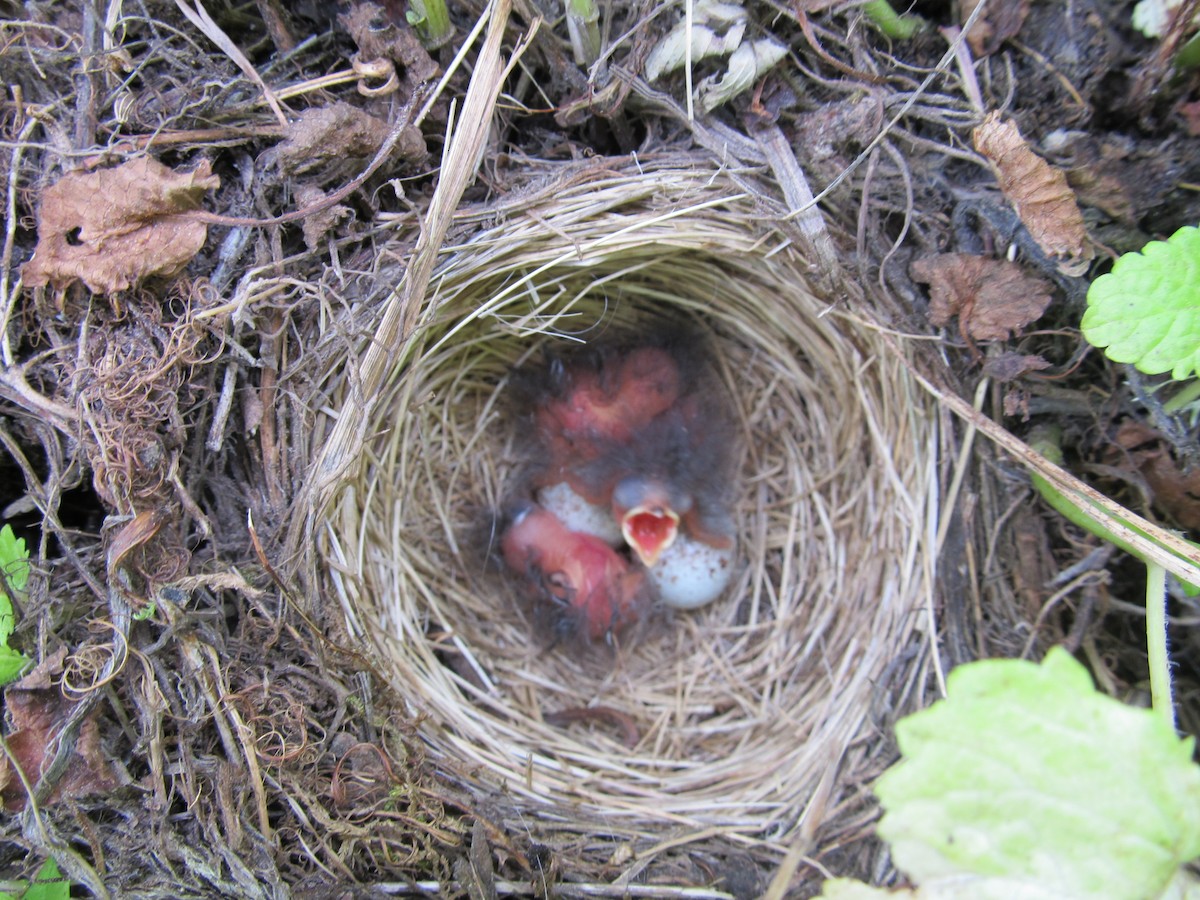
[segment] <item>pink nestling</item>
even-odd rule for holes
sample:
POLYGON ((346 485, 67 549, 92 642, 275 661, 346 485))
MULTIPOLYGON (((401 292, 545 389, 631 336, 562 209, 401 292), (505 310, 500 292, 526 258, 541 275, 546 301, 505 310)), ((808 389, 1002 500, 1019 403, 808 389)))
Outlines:
POLYGON ((558 609, 566 621, 589 639, 598 640, 617 634, 639 619, 646 596, 645 573, 631 567, 628 561, 601 539, 585 533, 570 530, 552 513, 534 503, 523 503, 518 506, 502 539, 502 552, 507 565, 524 580, 527 593, 536 601, 558 609))

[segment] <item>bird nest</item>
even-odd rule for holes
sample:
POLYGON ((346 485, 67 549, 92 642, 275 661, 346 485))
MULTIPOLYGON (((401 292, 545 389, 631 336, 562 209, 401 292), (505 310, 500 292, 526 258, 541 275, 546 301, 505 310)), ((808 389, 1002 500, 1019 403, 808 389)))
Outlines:
POLYGON ((325 591, 340 598, 349 634, 407 705, 434 762, 523 833, 632 835, 676 825, 682 834, 729 835, 746 846, 787 840, 817 796, 816 825, 862 799, 834 789, 876 771, 881 724, 922 671, 918 631, 932 588, 939 431, 934 401, 919 388, 880 327, 847 299, 819 289, 807 254, 746 176, 687 154, 650 163, 590 162, 553 169, 498 205, 461 213, 407 336, 388 348, 389 366, 364 422, 356 358, 343 360, 331 385, 333 413, 367 437, 342 471, 336 498, 321 505, 314 539, 325 591), (543 351, 664 326, 700 329, 710 340, 743 437, 737 448, 738 571, 724 597, 696 613, 656 611, 631 635, 582 647, 543 631, 494 563, 495 518, 524 464, 508 399, 512 372, 543 351))

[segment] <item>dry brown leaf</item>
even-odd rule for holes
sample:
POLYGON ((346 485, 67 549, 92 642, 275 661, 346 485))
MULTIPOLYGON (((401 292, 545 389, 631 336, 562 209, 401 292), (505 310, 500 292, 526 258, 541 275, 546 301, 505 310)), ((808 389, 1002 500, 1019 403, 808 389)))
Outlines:
POLYGON ((438 64, 431 58, 401 11, 391 15, 384 7, 370 2, 353 3, 347 12, 339 13, 338 20, 359 47, 358 57, 365 60, 386 59, 394 61, 403 73, 409 89, 434 77, 438 71, 438 64))
POLYGON ((1140 473, 1150 492, 1152 504, 1182 528, 1200 531, 1200 469, 1186 474, 1180 469, 1171 453, 1169 440, 1154 428, 1128 419, 1118 429, 1113 441, 1122 451, 1115 463, 1118 467, 1128 471, 1131 467, 1140 473))
MULTIPOLYGON (((1018 34, 1029 12, 1031 0, 992 0, 976 22, 968 34, 967 39, 973 53, 980 57, 990 55, 998 49, 1002 43, 1018 34)), ((962 0, 960 7, 961 22, 965 23, 982 0, 962 0)))
POLYGON ((1081 274, 1094 253, 1087 236, 1081 212, 1064 174, 1033 153, 1013 122, 1000 122, 999 113, 993 111, 973 133, 974 146, 993 164, 1002 192, 1013 206, 1025 227, 1043 251, 1060 262, 1060 268, 1071 274, 1081 274))
POLYGON ((201 249, 208 233, 204 224, 181 214, 198 207, 204 193, 221 185, 206 159, 192 172, 178 173, 146 156, 113 168, 90 173, 69 173, 44 191, 38 214, 38 242, 33 259, 24 266, 21 274, 27 286, 64 288, 79 280, 95 293, 110 293, 127 289, 136 282, 151 275, 173 276, 201 249))
POLYGON ((340 221, 351 214, 350 208, 341 204, 321 207, 322 202, 327 199, 327 194, 315 185, 299 185, 295 191, 295 198, 299 208, 320 207, 318 211, 304 218, 301 225, 306 246, 312 251, 320 247, 326 235, 333 230, 340 221))
POLYGON ((1183 119, 1188 134, 1193 137, 1200 136, 1200 101, 1194 101, 1183 104, 1179 108, 1179 112, 1183 119))
POLYGON ((1021 416, 1022 420, 1027 422, 1030 417, 1030 395, 1026 390, 1010 389, 1004 392, 1002 403, 1004 415, 1010 417, 1021 416))
MULTIPOLYGON (((75 704, 65 699, 53 680, 62 671, 65 655, 65 649, 45 660, 21 680, 9 686, 4 692, 4 704, 11 727, 4 738, 11 758, 5 757, 6 764, 0 772, 0 798, 6 811, 21 811, 28 799, 24 785, 10 768, 13 762, 18 765, 32 788, 57 751, 59 735, 75 704)), ((116 774, 101 745, 95 717, 90 715, 81 725, 65 772, 47 799, 48 803, 71 798, 107 793, 119 785, 116 774)))
POLYGON ((1154 504, 1181 527, 1192 531, 1200 530, 1200 470, 1187 473, 1182 472, 1168 451, 1164 451, 1146 458, 1141 469, 1143 475, 1154 496, 1154 504))
POLYGON ((930 321, 942 327, 955 315, 959 316, 960 328, 965 335, 977 340, 1003 340, 1041 316, 1051 300, 1050 286, 1041 279, 1027 274, 1014 262, 958 253, 947 253, 922 258, 913 262, 909 270, 914 280, 930 285, 930 321))

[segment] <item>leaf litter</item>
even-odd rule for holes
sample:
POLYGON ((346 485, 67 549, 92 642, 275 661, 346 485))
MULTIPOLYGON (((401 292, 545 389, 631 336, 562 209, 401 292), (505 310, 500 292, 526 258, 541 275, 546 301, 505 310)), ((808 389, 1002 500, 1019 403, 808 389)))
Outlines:
MULTIPOLYGON (((238 229, 191 230, 193 209, 241 204, 270 212, 319 203, 347 156, 369 155, 395 111, 451 63, 449 52, 432 58, 389 4, 352 3, 337 24, 266 1, 255 7, 278 15, 278 29, 227 32, 287 108, 289 148, 279 170, 306 170, 304 186, 258 168, 279 127, 236 68, 197 53, 182 25, 120 21, 146 42, 129 44, 139 78, 122 81, 117 69, 85 71, 99 92, 74 96, 85 24, 69 16, 13 33, 0 58, 25 67, 23 84, 40 111, 78 105, 10 157, 21 189, 9 198, 25 222, 39 215, 38 247, 23 271, 25 285, 64 291, 63 308, 17 305, 4 340, 27 355, 5 371, 4 412, 51 409, 74 428, 33 425, 19 436, 29 463, 23 490, 48 504, 31 612, 46 634, 74 645, 86 642, 88 618, 119 619, 124 605, 156 611, 129 634, 138 661, 117 674, 79 734, 84 788, 109 782, 86 733, 95 726, 103 749, 142 767, 154 814, 113 794, 111 810, 156 830, 155 861, 181 875, 155 883, 163 895, 251 894, 261 879, 328 878, 310 891, 383 877, 449 877, 491 867, 480 828, 463 826, 463 809, 488 822, 493 845, 506 829, 487 818, 487 804, 430 779, 418 736, 394 709, 377 716, 369 667, 341 635, 310 632, 303 603, 288 595, 265 603, 258 588, 273 586, 247 552, 246 509, 269 538, 297 481, 300 434, 313 413, 297 397, 320 395, 323 329, 344 304, 331 271, 372 269, 377 248, 351 232, 372 215, 409 229, 429 187, 418 150, 395 154, 408 197, 388 208, 379 179, 299 229, 249 230, 244 257, 226 256, 238 229), (59 171, 65 144, 85 166, 106 165, 135 145, 148 172, 144 184, 122 165, 63 176, 36 200, 38 176, 59 171), (259 295, 205 285, 205 277, 232 258, 235 280, 252 265, 275 266, 280 277, 259 295), (269 798, 274 834, 251 837, 241 823, 246 785, 257 781, 269 798), (95 492, 103 517, 78 530, 57 519, 63 492, 95 492), (217 578, 228 562, 259 583, 254 591, 219 590, 217 578), (351 771, 365 780, 351 816, 335 801, 351 771), (96 310, 81 288, 97 293, 128 292, 123 309, 96 310), (305 85, 314 72, 347 75, 346 89, 305 85), (346 747, 369 747, 384 763, 355 768, 346 747), (180 678, 180 647, 187 644, 206 665, 180 678), (110 597, 102 582, 109 569, 130 574, 110 597), (141 534, 146 515, 163 516, 164 527, 141 534), (295 855, 261 855, 286 838, 295 855), (220 121, 221 137, 196 137, 220 121), (336 101, 352 110, 317 114, 336 101), (95 103, 108 90, 114 110, 95 103), (311 353, 310 368, 289 364, 311 353), (129 118, 103 120, 119 107, 129 118)), ((839 103, 852 109, 859 128, 831 127, 817 146, 833 164, 813 183, 824 188, 878 136, 870 161, 823 201, 829 221, 859 229, 863 261, 888 259, 897 220, 909 230, 896 267, 930 285, 932 315, 971 341, 1014 341, 989 356, 987 374, 1017 384, 1055 355, 1049 338, 1020 335, 1040 316, 1057 317, 1047 282, 979 247, 938 258, 958 237, 941 226, 942 207, 992 188, 990 178, 945 179, 947 161, 963 163, 977 117, 954 85, 883 128, 912 85, 894 63, 933 67, 946 45, 928 35, 909 43, 874 42, 856 3, 800 3, 813 16, 805 43, 790 39, 791 60, 822 75, 800 94, 788 65, 745 67, 752 81, 714 117, 687 123, 663 106, 684 96, 679 72, 638 95, 625 80, 672 23, 645 21, 613 4, 615 80, 571 67, 545 22, 503 112, 471 203, 491 191, 503 196, 509 153, 555 158, 659 150, 690 135, 726 153, 752 102, 795 138, 794 123, 823 118, 839 103), (581 127, 570 131, 547 116, 570 105, 581 127)), ((1050 130, 1110 101, 1090 91, 1101 79, 1069 62, 1094 59, 1064 37, 1060 56, 1028 34, 1026 2, 989 3, 989 34, 973 35, 983 108, 1010 108, 1042 148, 1050 130), (1044 59, 1014 48, 1025 39, 1044 59)), ((1189 171, 1186 151, 1152 202, 1112 180, 1064 186, 1012 125, 978 136, 1006 197, 1042 248, 1071 268, 1090 254, 1079 204, 1118 216, 1134 230, 1189 171)), ((572 877, 612 875, 600 841, 583 850, 524 846, 516 836, 502 877, 533 872, 521 859, 563 858, 572 877)), ((78 847, 89 841, 116 874, 131 853, 80 805, 81 827, 59 819, 78 847)), ((21 729, 36 744, 77 706, 30 690, 21 729)), ((786 14, 746 5, 748 34, 787 36, 786 14)), ((1002 616, 1005 580, 993 571, 982 588, 990 617, 1002 616)), ((1013 652, 993 620, 978 635, 979 652, 1013 652)), ((436 143, 445 133, 446 103, 415 134, 436 143)), ((17 231, 15 265, 34 250, 26 232, 17 231)), ((862 828, 834 838, 840 848, 861 846, 862 828)), ((38 645, 23 625, 13 639, 26 650, 38 645)), ((976 359, 953 358, 962 371, 977 375, 976 359)), ((898 276, 899 297, 922 295, 898 276)), ((18 101, 3 126, 24 121, 18 101)), ((1052 399, 1033 394, 1033 416, 1052 399)), ((1101 22, 1093 3, 1076 5, 1101 22)), ((488 891, 486 876, 467 890, 488 891)))

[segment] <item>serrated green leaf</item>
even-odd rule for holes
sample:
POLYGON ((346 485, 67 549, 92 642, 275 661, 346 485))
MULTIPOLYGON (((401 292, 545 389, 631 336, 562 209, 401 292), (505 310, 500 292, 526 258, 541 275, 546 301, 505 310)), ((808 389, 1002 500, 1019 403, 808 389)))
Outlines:
POLYGON ((1200 854, 1200 768, 1192 763, 1193 740, 1180 740, 1160 714, 1124 705, 1095 691, 1087 671, 1064 650, 1054 649, 1041 665, 1017 660, 989 660, 958 667, 948 678, 948 698, 898 723, 897 736, 903 759, 877 781, 876 790, 886 811, 878 830, 890 842, 897 865, 919 884, 958 875, 986 875, 1025 879, 1067 900, 1111 900, 1158 897, 1181 865, 1200 854))
POLYGON ((1182 380, 1200 368, 1200 229, 1190 226, 1179 229, 1168 241, 1151 241, 1138 253, 1126 253, 1117 260, 1111 272, 1096 279, 1088 290, 1088 307, 1081 324, 1084 336, 1094 346, 1105 348, 1105 353, 1116 362, 1131 363, 1140 371, 1149 374, 1171 372, 1173 379, 1182 380))

